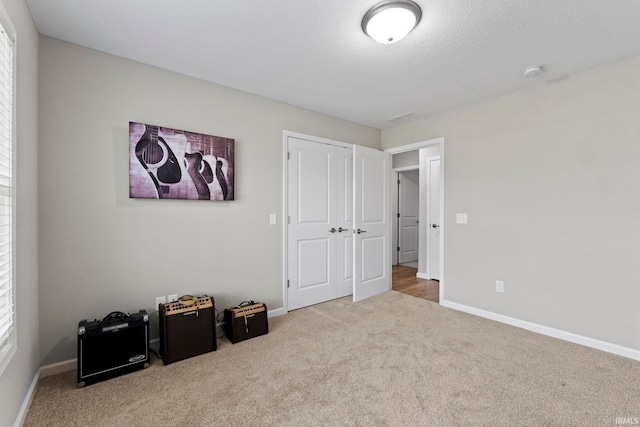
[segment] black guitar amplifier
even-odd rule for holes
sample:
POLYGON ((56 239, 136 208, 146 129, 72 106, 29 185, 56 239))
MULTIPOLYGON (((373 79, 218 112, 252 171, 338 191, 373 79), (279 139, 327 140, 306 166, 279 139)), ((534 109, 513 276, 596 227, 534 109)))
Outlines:
POLYGON ((145 310, 141 310, 134 314, 127 314, 120 312, 112 312, 102 320, 89 321, 85 320, 79 322, 78 332, 77 382, 80 387, 140 369, 149 367, 149 318, 145 310))
POLYGON ((233 344, 251 338, 268 333, 268 328, 267 309, 265 303, 255 303, 254 301, 242 302, 239 306, 224 310, 224 330, 227 337, 233 344))
POLYGON ((217 344, 214 301, 212 297, 204 296, 199 298, 188 296, 183 296, 176 302, 159 304, 160 344, 164 365, 208 352, 217 350, 217 344))

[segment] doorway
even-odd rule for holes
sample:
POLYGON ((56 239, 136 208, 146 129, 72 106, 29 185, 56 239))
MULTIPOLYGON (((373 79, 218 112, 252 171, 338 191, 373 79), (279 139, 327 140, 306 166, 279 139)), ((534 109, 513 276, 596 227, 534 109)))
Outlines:
POLYGON ((406 265, 417 269, 419 256, 418 252, 419 246, 419 234, 418 230, 419 222, 419 169, 414 169, 410 170, 397 172, 397 212, 396 216, 397 222, 396 226, 397 228, 396 238, 397 264, 406 265))
POLYGON ((443 273, 444 259, 443 247, 444 237, 443 204, 444 196, 444 138, 438 138, 433 140, 387 149, 393 156, 394 178, 394 216, 396 220, 394 227, 394 243, 401 243, 395 248, 392 284, 392 289, 436 302, 442 301, 444 293, 444 277, 443 273), (403 203, 401 199, 406 192, 402 188, 402 178, 413 170, 419 171, 418 196, 418 268, 407 262, 402 253, 410 251, 411 247, 403 249, 403 245, 411 234, 408 229, 402 230, 406 223, 402 210, 403 203), (401 182, 398 186, 398 176, 401 182))

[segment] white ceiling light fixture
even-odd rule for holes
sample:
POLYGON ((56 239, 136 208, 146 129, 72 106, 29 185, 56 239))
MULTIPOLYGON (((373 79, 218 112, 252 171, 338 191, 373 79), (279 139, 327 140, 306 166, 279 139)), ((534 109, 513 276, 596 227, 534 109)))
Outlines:
POLYGON ((370 9, 364 16, 362 23, 362 30, 369 36, 380 43, 386 44, 395 43, 403 38, 416 27, 420 20, 422 15, 420 7, 412 1, 408 0, 390 0, 380 2, 370 9))

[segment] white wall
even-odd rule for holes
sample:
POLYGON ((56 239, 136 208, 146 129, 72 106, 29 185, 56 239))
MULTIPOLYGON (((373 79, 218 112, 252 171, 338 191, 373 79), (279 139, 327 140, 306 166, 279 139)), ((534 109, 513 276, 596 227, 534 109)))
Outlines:
POLYGON ((12 360, 0 377, 0 427, 13 425, 39 365, 38 284, 38 230, 37 217, 38 213, 37 162, 37 91, 38 37, 29 12, 23 0, 5 0, 0 4, 1 14, 8 17, 16 31, 16 73, 17 85, 15 93, 15 151, 16 169, 14 177, 16 208, 15 263, 14 284, 16 291, 16 315, 17 351, 12 360))
POLYGON ((419 152, 420 151, 416 150, 406 152, 394 154, 392 157, 392 168, 401 168, 412 167, 419 168, 419 152))
POLYGON ((446 300, 632 349, 640 350, 640 285, 640 119, 640 56, 622 61, 483 102, 382 131, 382 144, 384 149, 439 137, 445 137, 445 251, 444 282, 446 300), (456 212, 468 213, 468 225, 455 224, 456 212), (505 294, 495 293, 495 280, 505 281, 505 294))
MULTIPOLYGON (((213 295, 218 310, 250 298, 265 302, 270 310, 283 307, 282 248, 283 129, 371 147, 380 148, 380 131, 370 128, 70 44, 44 37, 40 38, 40 203, 41 351, 44 364, 75 358, 77 321, 101 317, 114 310, 129 312, 144 309, 155 312, 155 296, 174 294, 213 295), (235 201, 219 202, 129 199, 128 174, 128 121, 136 121, 236 139, 235 201), (278 225, 269 226, 269 213, 277 213, 278 225)), ((155 315, 151 336, 157 336, 155 315)))

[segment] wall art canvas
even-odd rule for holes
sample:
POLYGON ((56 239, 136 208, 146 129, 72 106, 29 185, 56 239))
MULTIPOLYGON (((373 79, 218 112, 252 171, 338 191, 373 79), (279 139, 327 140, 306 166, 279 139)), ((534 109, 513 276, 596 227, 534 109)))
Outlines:
POLYGON ((234 139, 191 132, 153 125, 131 122, 129 126, 130 160, 129 174, 130 198, 208 200, 234 200, 234 165, 235 143, 234 139))

